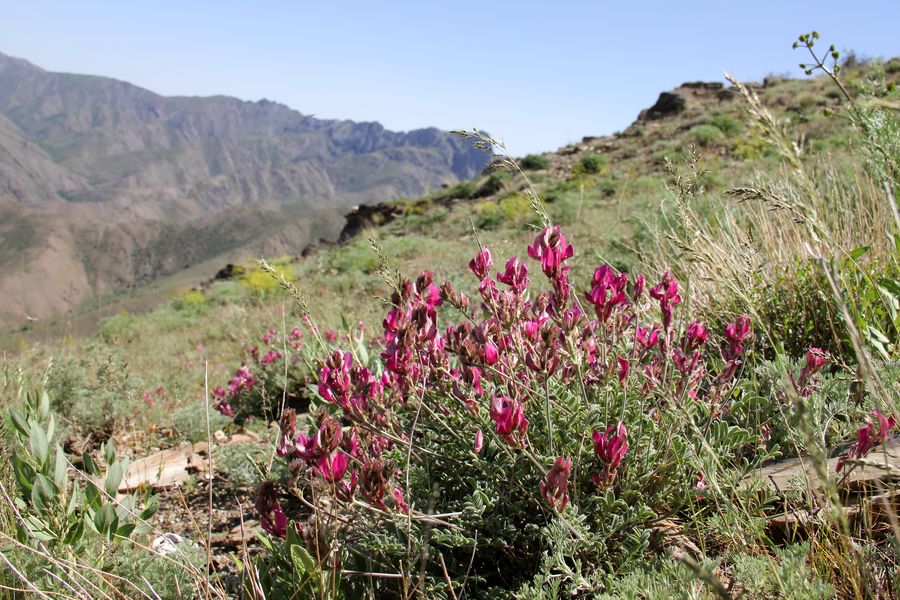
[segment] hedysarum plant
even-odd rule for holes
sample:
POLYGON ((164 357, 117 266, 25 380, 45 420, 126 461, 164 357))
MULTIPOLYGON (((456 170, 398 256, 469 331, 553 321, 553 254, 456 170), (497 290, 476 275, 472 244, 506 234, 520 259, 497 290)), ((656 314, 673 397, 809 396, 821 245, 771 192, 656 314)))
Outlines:
MULTIPOLYGON (((526 250, 548 282, 541 290, 531 284, 528 263, 512 256, 495 275, 490 250, 482 245, 468 266, 476 278, 479 303, 447 283, 436 285, 431 271, 397 283, 383 326, 380 357, 353 351, 335 351, 320 360, 317 376, 320 401, 310 431, 300 431, 293 411, 282 416, 278 454, 291 465, 293 490, 315 509, 307 524, 291 523, 301 537, 314 530, 309 551, 318 553, 322 569, 341 566, 358 573, 421 574, 426 597, 451 581, 484 595, 504 577, 525 582, 551 544, 554 522, 579 543, 577 559, 597 570, 618 564, 627 556, 647 551, 653 521, 697 508, 724 493, 716 472, 730 469, 745 474, 765 457, 752 424, 726 423, 732 403, 741 395, 740 376, 754 336, 749 318, 739 315, 718 338, 700 322, 680 322, 680 285, 672 273, 664 273, 645 295, 645 276, 631 277, 604 264, 596 268, 588 290, 575 293, 568 263, 575 253, 559 227, 546 227, 526 250), (698 472, 705 484, 698 500, 698 472)), ((272 536, 286 535, 271 488, 265 488, 263 524, 272 536)), ((395 577, 360 578, 359 587, 387 594, 403 585, 395 577)))
POLYGON ((283 331, 273 327, 268 328, 255 340, 245 348, 243 360, 226 385, 215 386, 211 392, 215 409, 227 416, 241 421, 256 416, 278 416, 282 404, 291 405, 305 404, 301 398, 311 373, 309 360, 306 354, 305 334, 303 329, 298 323, 283 331))

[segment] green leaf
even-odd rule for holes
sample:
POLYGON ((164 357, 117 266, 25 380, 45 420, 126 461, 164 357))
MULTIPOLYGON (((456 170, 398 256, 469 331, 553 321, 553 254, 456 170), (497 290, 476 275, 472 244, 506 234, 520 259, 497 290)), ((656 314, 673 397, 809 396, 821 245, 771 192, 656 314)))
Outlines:
POLYGON ((118 527, 118 528, 115 532, 117 536, 125 538, 129 538, 134 531, 137 526, 133 523, 128 523, 118 527))
POLYGON ((38 415, 40 419, 46 418, 50 413, 50 403, 49 396, 45 390, 41 395, 41 397, 38 406, 38 415))
POLYGON ((36 423, 32 422, 29 437, 29 442, 32 455, 41 468, 46 464, 49 454, 49 442, 43 429, 36 423))
POLYGON ((65 489, 68 479, 67 475, 68 469, 68 462, 66 457, 60 446, 57 443, 56 448, 55 464, 54 477, 54 481, 57 487, 62 490, 65 489))
POLYGON ((11 460, 16 480, 23 495, 28 496, 31 492, 36 473, 30 465, 23 461, 15 454, 12 454, 11 460))
POLYGON ((857 261, 870 250, 868 246, 862 246, 854 249, 849 252, 849 256, 853 261, 857 261))
POLYGON ((93 523, 98 532, 103 535, 107 535, 111 536, 118 528, 118 518, 112 504, 105 504, 95 513, 93 523))
POLYGON ((79 518, 70 526, 65 535, 63 540, 65 544, 71 545, 77 543, 83 537, 84 529, 84 520, 79 518))
POLYGON ((269 536, 262 531, 258 531, 257 536, 265 550, 270 553, 274 552, 275 548, 273 543, 269 536))
POLYGON ((116 450, 114 443, 110 440, 101 446, 101 452, 105 461, 107 465, 111 465, 115 462, 116 450))
POLYGON ((68 517, 74 514, 78 506, 78 501, 81 496, 77 493, 78 489, 74 489, 72 494, 70 495, 68 503, 66 513, 68 517))
POLYGON ((148 497, 145 501, 145 505, 144 509, 140 512, 139 517, 142 520, 148 520, 156 513, 159 508, 159 496, 153 495, 148 497))
POLYGON ((292 545, 290 548, 290 554, 295 576, 302 580, 312 577, 316 572, 316 566, 314 560, 306 549, 300 545, 292 545))
POLYGON ((104 486, 106 493, 113 498, 115 498, 120 484, 124 474, 122 464, 118 462, 113 462, 109 467, 104 486))
POLYGON ((102 498, 98 487, 92 483, 88 483, 85 487, 84 491, 84 495, 87 505, 95 510, 100 508, 102 504, 102 498))
POLYGON ((17 432, 23 437, 28 437, 30 429, 27 420, 23 414, 17 410, 10 408, 8 412, 12 423, 17 432))
POLYGON ((878 281, 879 284, 886 289, 896 296, 900 296, 900 283, 896 280, 888 278, 880 278, 878 281))
POLYGON ((56 491, 52 482, 42 475, 37 475, 34 481, 31 494, 31 502, 36 511, 43 513, 51 506, 56 495, 56 491))
POLYGON ((30 535, 42 541, 52 541, 58 538, 52 533, 46 523, 40 519, 32 515, 28 515, 24 519, 26 527, 30 535))
POLYGON ((99 475, 100 473, 99 467, 93 458, 88 452, 83 452, 82 459, 83 469, 86 474, 93 476, 99 475))
POLYGON ((48 440, 52 440, 54 436, 55 430, 55 419, 53 414, 51 414, 47 420, 46 436, 48 440))

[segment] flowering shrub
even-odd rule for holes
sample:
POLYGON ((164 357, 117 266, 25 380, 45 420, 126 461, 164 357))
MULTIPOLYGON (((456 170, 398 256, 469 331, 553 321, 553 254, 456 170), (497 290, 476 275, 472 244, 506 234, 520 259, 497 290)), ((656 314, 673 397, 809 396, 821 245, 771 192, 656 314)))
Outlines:
MULTIPOLYGON (((754 335, 749 317, 738 316, 717 339, 700 322, 680 323, 676 313, 682 302, 678 281, 668 272, 649 291, 642 275, 632 278, 603 264, 595 270, 588 290, 579 294, 571 283, 569 262, 575 251, 558 227, 547 227, 526 250, 547 282, 543 289, 532 285, 528 264, 513 256, 495 276, 490 249, 483 246, 468 265, 477 280, 477 301, 447 283, 437 286, 431 271, 397 283, 383 327, 382 353, 368 359, 359 352, 333 351, 319 363, 317 387, 321 402, 308 429, 301 428, 295 411, 282 413, 278 454, 289 464, 293 480, 316 509, 307 523, 290 523, 272 486, 263 487, 257 504, 265 530, 277 539, 295 528, 325 571, 342 566, 360 572, 406 573, 423 567, 428 594, 463 581, 486 593, 495 585, 526 582, 546 552, 563 537, 579 540, 577 559, 594 575, 650 548, 651 523, 663 515, 675 516, 724 493, 717 474, 727 469, 745 474, 769 454, 758 446, 756 431, 727 421, 742 392, 737 384, 754 335)), ((392 579, 383 578, 363 583, 388 593, 392 579)), ((246 374, 237 373, 235 389, 248 387, 246 374)))
POLYGON ((304 332, 299 325, 295 325, 284 335, 275 328, 269 328, 258 338, 258 343, 246 348, 244 361, 225 386, 216 386, 212 391, 215 408, 224 415, 240 420, 256 415, 276 414, 283 401, 288 405, 300 402, 309 369, 303 351, 304 332))

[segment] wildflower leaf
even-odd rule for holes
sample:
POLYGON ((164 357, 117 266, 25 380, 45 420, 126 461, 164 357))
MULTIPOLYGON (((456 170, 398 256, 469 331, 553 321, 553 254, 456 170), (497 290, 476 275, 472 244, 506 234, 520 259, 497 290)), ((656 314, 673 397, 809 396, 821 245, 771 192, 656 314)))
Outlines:
POLYGON ((19 433, 22 436, 28 436, 30 428, 24 415, 20 412, 10 407, 9 412, 10 419, 14 427, 19 433))
POLYGON ((159 508, 159 497, 156 495, 150 495, 145 501, 145 506, 139 515, 139 519, 146 520, 152 517, 156 513, 159 508))
POLYGON ((104 486, 106 493, 110 496, 114 498, 118 492, 118 488, 124 474, 122 464, 118 462, 114 462, 109 468, 107 474, 104 486))
POLYGON ((300 545, 292 545, 290 550, 291 558, 295 574, 302 580, 312 577, 316 570, 316 565, 308 551, 300 545))
POLYGON ((17 455, 13 454, 11 457, 11 461, 17 482, 24 495, 30 494, 35 476, 35 472, 32 467, 20 459, 17 455))
POLYGON ((101 446, 101 452, 105 461, 107 465, 111 465, 115 462, 116 450, 114 443, 110 440, 101 446))
POLYGON ((892 294, 896 296, 900 296, 900 283, 896 280, 885 278, 879 279, 879 284, 886 290, 892 294))
POLYGON ((49 397, 46 391, 44 391, 41 396, 38 406, 38 415, 40 419, 45 419, 50 413, 50 406, 49 397))
POLYGON ((57 487, 61 489, 65 487, 67 480, 67 470, 68 462, 61 448, 57 444, 56 449, 55 464, 54 477, 54 481, 57 487))
POLYGON ((85 488, 84 493, 87 505, 98 510, 102 503, 101 495, 97 486, 90 482, 85 488))
POLYGON ((41 468, 45 465, 49 455, 49 443, 45 431, 36 423, 32 422, 29 437, 29 443, 32 455, 35 459, 41 468))
POLYGON ((63 542, 69 545, 73 544, 79 541, 83 535, 84 529, 84 519, 77 519, 69 528, 64 537, 63 542))
POLYGON ((96 529, 102 535, 110 535, 116 531, 118 527, 118 517, 112 504, 105 504, 95 513, 93 522, 96 529))
POLYGON ((31 494, 31 501, 34 508, 40 513, 46 512, 53 500, 56 494, 53 484, 47 478, 42 475, 37 475, 34 481, 31 494))
POLYGON ((82 456, 82 462, 84 471, 86 474, 94 476, 99 474, 99 469, 96 463, 93 458, 88 452, 84 452, 82 456))
POLYGON ((23 519, 30 535, 42 541, 54 541, 57 537, 50 530, 47 524, 43 521, 32 515, 28 515, 23 519))

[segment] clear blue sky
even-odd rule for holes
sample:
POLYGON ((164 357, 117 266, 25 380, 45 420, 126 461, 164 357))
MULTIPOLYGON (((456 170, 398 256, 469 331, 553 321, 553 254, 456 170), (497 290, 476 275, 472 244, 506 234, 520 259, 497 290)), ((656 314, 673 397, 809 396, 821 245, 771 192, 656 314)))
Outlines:
POLYGON ((643 107, 651 106, 659 92, 689 80, 720 80, 726 70, 747 81, 773 73, 800 73, 796 65, 805 58, 790 45, 798 33, 817 28, 825 41, 865 56, 900 56, 900 0, 780 1, 763 0, 574 2, 482 1, 351 2, 158 0, 153 2, 71 0, 0 0, 0 52, 18 56, 50 70, 113 76, 167 95, 231 95, 250 100, 268 98, 320 117, 379 121, 392 130, 436 126, 446 129, 477 126, 504 140, 514 154, 551 150, 587 135, 606 134, 626 127, 643 107))

